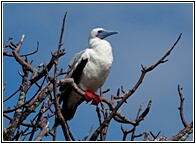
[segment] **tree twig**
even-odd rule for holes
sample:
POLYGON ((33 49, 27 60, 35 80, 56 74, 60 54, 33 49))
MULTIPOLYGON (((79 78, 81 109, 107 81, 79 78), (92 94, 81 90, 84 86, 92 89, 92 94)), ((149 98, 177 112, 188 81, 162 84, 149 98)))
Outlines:
POLYGON ((189 125, 186 121, 184 117, 183 110, 185 97, 184 99, 182 92, 182 87, 181 89, 180 85, 178 85, 178 91, 180 98, 180 107, 178 108, 180 112, 180 117, 182 122, 185 128, 186 127, 189 125))
POLYGON ((20 91, 21 87, 19 87, 16 91, 4 100, 2 101, 5 102, 11 98, 18 92, 20 91))
POLYGON ((86 141, 88 137, 92 131, 93 127, 93 125, 92 125, 89 131, 86 136, 82 139, 82 141, 86 141))

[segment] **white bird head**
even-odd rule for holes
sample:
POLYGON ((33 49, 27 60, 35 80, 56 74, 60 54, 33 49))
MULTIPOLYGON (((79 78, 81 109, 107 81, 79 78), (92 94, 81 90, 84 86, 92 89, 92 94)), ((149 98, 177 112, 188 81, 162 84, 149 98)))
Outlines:
POLYGON ((116 34, 118 34, 118 32, 116 31, 108 31, 102 28, 96 28, 92 30, 89 37, 89 44, 90 48, 92 48, 96 45, 103 44, 103 42, 105 43, 108 41, 102 40, 108 36, 116 34))
POLYGON ((108 31, 102 28, 96 28, 92 30, 90 34, 89 39, 90 39, 96 38, 103 39, 111 35, 118 34, 118 32, 116 31, 108 31))

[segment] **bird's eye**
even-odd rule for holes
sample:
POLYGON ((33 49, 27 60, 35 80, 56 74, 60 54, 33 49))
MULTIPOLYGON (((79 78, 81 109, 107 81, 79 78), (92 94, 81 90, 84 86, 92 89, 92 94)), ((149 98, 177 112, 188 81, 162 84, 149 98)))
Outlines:
POLYGON ((99 30, 98 33, 102 33, 103 31, 104 30, 99 30))

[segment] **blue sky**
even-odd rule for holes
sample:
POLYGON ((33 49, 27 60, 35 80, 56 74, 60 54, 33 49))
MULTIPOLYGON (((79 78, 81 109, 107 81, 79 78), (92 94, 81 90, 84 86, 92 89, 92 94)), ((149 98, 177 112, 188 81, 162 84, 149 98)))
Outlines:
MULTIPOLYGON (((59 67, 66 69, 69 62, 74 54, 88 47, 88 37, 91 29, 98 27, 102 27, 108 30, 116 30, 120 32, 119 34, 106 38, 111 44, 113 48, 114 62, 109 76, 102 89, 110 88, 110 92, 105 95, 109 100, 112 94, 116 94, 117 89, 122 85, 126 91, 134 87, 141 73, 141 64, 148 67, 153 64, 166 53, 177 39, 180 33, 182 33, 182 37, 176 47, 168 58, 169 61, 159 66, 154 70, 146 75, 143 82, 136 92, 129 98, 128 103, 123 105, 120 109, 122 113, 132 120, 135 119, 139 105, 143 102, 143 111, 150 100, 152 100, 152 104, 151 109, 145 120, 141 122, 136 132, 138 134, 147 131, 152 131, 155 135, 161 130, 161 135, 165 135, 169 138, 178 133, 183 127, 180 119, 178 107, 180 103, 177 88, 178 83, 183 89, 183 93, 185 98, 184 111, 184 115, 189 124, 193 119, 193 7, 192 3, 3 3, 3 41, 12 36, 14 42, 18 42, 24 33, 25 37, 20 53, 22 54, 31 52, 35 50, 37 41, 40 43, 38 54, 29 57, 29 61, 33 60, 33 66, 36 67, 44 61, 48 62, 51 57, 50 53, 56 51, 58 43, 61 26, 64 13, 67 12, 67 15, 63 40, 64 44, 62 48, 66 48, 66 55, 61 58, 59 62, 59 67)), ((83 103, 78 109, 76 115, 69 123, 72 132, 77 140, 81 140, 85 136, 92 125, 94 125, 93 132, 98 126, 98 119, 95 110, 95 106, 83 103)), ((3 82, 7 81, 7 86, 3 96, 4 99, 13 93, 21 83, 21 79, 17 72, 22 71, 20 66, 15 62, 13 58, 3 57, 3 82)), ((121 124, 112 120, 108 132, 107 140, 122 140, 122 132, 120 129, 121 124)), ((16 103, 18 95, 8 102, 4 103, 3 107, 13 107, 16 103)), ((64 140, 63 134, 59 126, 57 140, 64 140)), ((27 95, 28 100, 33 94, 33 88, 27 95)), ((131 129, 131 126, 123 124, 124 128, 131 129)), ((53 124, 53 118, 50 121, 50 129, 53 124)), ((143 141, 143 137, 135 139, 143 141)), ((42 140, 52 140, 47 137, 42 140)), ((4 119, 4 126, 8 123, 4 119)), ((193 140, 191 136, 188 140, 193 140)), ((129 141, 130 136, 126 137, 129 141)))

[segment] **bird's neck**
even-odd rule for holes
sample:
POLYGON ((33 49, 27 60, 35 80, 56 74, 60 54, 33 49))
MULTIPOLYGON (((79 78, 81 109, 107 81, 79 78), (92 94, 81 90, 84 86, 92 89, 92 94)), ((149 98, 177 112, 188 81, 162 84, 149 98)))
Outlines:
POLYGON ((98 47, 102 48, 100 47, 106 47, 111 48, 110 43, 107 41, 96 37, 94 38, 89 39, 89 48, 93 49, 98 47))
POLYGON ((93 48, 100 44, 100 43, 102 40, 96 37, 94 38, 90 38, 89 41, 89 48, 93 48))
POLYGON ((106 58, 108 61, 108 59, 111 60, 112 63, 113 59, 112 48, 110 44, 110 43, 105 40, 102 40, 98 38, 92 38, 94 39, 90 39, 89 42, 89 48, 93 49, 96 54, 100 56, 98 57, 102 59, 106 58))

